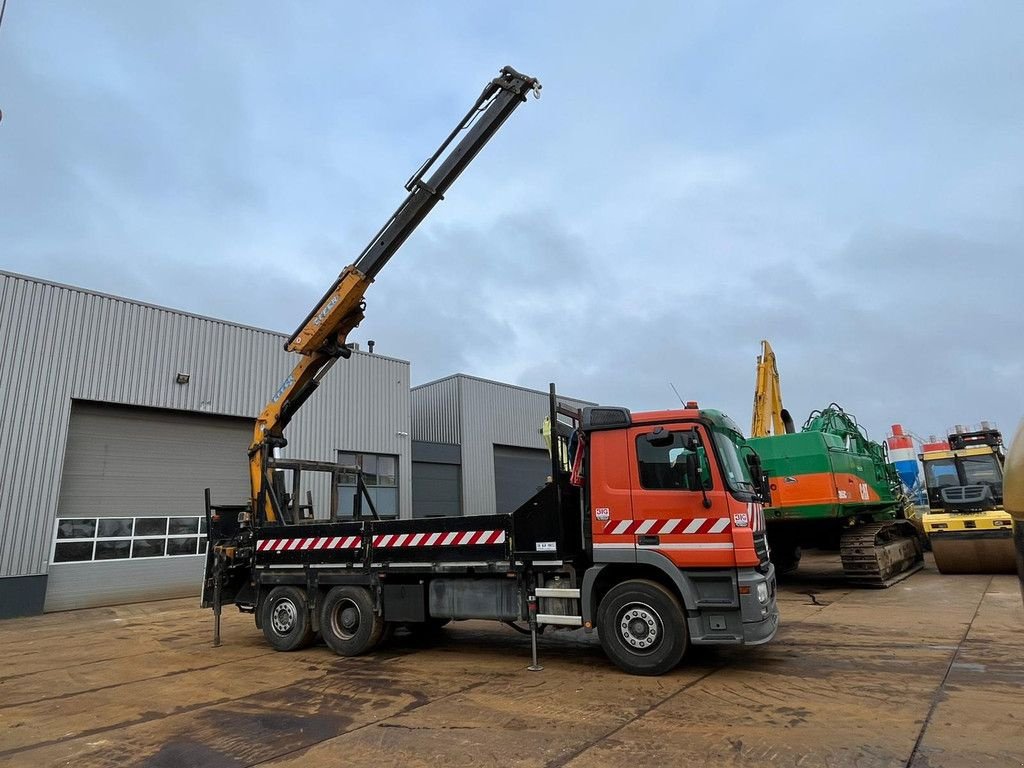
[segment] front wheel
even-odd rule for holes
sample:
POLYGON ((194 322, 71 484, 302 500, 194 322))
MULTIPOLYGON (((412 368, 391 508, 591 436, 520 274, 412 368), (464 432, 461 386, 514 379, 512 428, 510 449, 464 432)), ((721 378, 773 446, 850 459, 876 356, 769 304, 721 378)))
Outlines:
POLYGON ((643 675, 659 675, 672 670, 680 661, 688 648, 688 634, 682 609, 676 597, 667 589, 656 582, 645 580, 633 580, 613 587, 602 599, 598 608, 598 627, 600 642, 606 654, 619 667, 630 674, 643 675))
POLYGON ((280 586, 272 589, 261 605, 261 625, 266 639, 273 648, 280 651, 291 651, 301 649, 311 644, 314 638, 306 596, 303 591, 295 587, 280 586))
POLYGON ((323 602, 320 617, 321 633, 327 645, 336 653, 343 656, 356 656, 372 650, 382 639, 385 628, 385 623, 381 616, 375 613, 371 596, 366 588, 354 586, 337 586, 330 590, 323 602))

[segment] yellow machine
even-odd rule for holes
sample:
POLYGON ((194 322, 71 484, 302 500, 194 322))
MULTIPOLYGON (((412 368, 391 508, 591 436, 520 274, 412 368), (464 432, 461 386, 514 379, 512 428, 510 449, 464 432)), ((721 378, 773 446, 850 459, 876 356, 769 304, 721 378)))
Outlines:
POLYGON ((1014 520, 1014 538, 1017 570, 1020 583, 1022 598, 1024 598, 1024 421, 1022 421, 1008 453, 1005 463, 1004 494, 1005 507, 1014 520))
POLYGON ((780 381, 775 354, 767 340, 761 340, 761 353, 757 359, 757 370, 750 437, 764 437, 770 435, 788 434, 796 432, 790 413, 783 407, 780 381))
POLYGON ((1004 510, 1003 443, 1000 431, 984 423, 980 429, 969 430, 959 427, 944 441, 926 443, 921 454, 930 510, 923 515, 922 523, 941 573, 1014 573, 1013 518, 1004 510))

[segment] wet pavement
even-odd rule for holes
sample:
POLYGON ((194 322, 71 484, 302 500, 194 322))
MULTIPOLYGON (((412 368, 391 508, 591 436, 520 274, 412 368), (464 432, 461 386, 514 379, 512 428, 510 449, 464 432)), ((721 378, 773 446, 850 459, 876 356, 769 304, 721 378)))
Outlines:
POLYGON ((433 641, 419 641, 400 633, 370 656, 344 660, 321 645, 293 654, 275 653, 265 645, 250 616, 225 612, 222 648, 210 647, 211 616, 192 600, 175 600, 0 621, 0 640, 6 650, 0 673, 0 766, 349 766, 728 766, 912 766, 917 767, 1024 766, 1024 611, 1015 576, 941 576, 930 566, 888 590, 848 588, 836 574, 838 559, 812 554, 797 575, 780 585, 781 629, 772 644, 751 649, 694 650, 673 673, 656 679, 625 676, 604 657, 594 633, 557 631, 540 639, 541 672, 529 673, 529 639, 493 622, 457 622, 433 641))

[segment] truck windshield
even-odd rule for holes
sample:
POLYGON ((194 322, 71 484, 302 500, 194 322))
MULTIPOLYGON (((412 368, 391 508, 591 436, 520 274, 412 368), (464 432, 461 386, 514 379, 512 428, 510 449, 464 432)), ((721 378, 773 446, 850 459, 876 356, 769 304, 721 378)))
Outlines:
POLYGON ((728 485, 733 491, 748 492, 753 492, 755 488, 746 462, 741 455, 741 448, 746 444, 741 435, 730 430, 714 428, 713 433, 715 443, 721 458, 723 471, 728 485))

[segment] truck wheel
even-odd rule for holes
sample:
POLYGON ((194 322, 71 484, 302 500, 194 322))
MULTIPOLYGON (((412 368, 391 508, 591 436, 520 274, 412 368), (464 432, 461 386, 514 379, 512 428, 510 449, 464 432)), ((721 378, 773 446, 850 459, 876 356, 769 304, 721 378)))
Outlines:
POLYGON ((628 673, 639 675, 659 675, 672 670, 679 662, 688 648, 688 635, 682 609, 676 597, 659 583, 646 580, 633 580, 615 586, 603 597, 598 608, 598 627, 600 642, 606 654, 615 664, 628 673))
POLYGON ((329 647, 336 653, 343 656, 356 656, 372 650, 381 640, 385 627, 384 619, 374 612, 371 596, 368 590, 362 587, 350 586, 337 586, 330 590, 322 604, 320 622, 322 636, 329 647))
POLYGON ((261 608, 261 624, 266 640, 276 651, 291 651, 304 648, 311 644, 314 636, 306 596, 302 590, 295 587, 280 586, 273 589, 263 601, 261 608))

